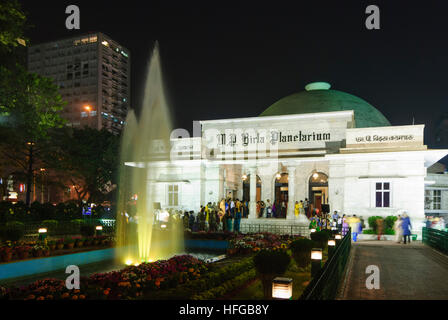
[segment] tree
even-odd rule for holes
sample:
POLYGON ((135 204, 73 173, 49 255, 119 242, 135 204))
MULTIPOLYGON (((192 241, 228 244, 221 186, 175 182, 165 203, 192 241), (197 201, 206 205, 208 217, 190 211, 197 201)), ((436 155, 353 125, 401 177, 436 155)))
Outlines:
POLYGON ((117 173, 119 166, 119 137, 104 129, 99 130, 86 127, 83 129, 65 129, 63 134, 59 139, 55 140, 57 147, 56 151, 48 156, 48 160, 49 166, 58 170, 65 175, 67 180, 76 192, 80 203, 84 200, 88 202, 94 202, 98 203, 108 199, 116 183, 117 173))
POLYGON ((15 0, 4 0, 0 2, 0 56, 6 53, 10 53, 19 45, 25 45, 27 41, 24 36, 24 32, 26 28, 26 17, 25 13, 21 9, 20 4, 15 0))
POLYGON ((50 134, 52 130, 63 126, 64 121, 60 116, 60 112, 65 104, 62 100, 57 87, 52 80, 26 71, 24 67, 16 64, 14 68, 7 68, 0 65, 0 137, 0 156, 7 160, 11 167, 18 173, 23 173, 26 178, 26 205, 30 205, 30 196, 35 170, 40 168, 42 160, 40 156, 46 149, 51 148, 50 134))

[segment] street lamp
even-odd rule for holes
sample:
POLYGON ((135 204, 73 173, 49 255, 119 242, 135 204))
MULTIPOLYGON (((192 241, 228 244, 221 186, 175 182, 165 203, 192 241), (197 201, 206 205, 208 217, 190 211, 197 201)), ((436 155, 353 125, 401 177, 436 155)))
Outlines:
POLYGON ((313 278, 318 274, 321 269, 322 255, 322 248, 313 248, 311 252, 311 275, 313 278))
POLYGON ((335 237, 336 244, 339 245, 342 239, 342 238, 341 234, 336 234, 335 237))
POLYGON ((96 226, 96 234, 97 236, 101 236, 102 234, 103 227, 100 225, 98 226, 96 226))

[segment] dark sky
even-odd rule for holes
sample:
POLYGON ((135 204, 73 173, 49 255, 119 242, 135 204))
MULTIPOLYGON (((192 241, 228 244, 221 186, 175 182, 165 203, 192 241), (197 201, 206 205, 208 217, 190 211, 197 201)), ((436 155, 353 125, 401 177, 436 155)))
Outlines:
POLYGON ((446 15, 448 5, 447 1, 362 1, 358 0, 308 1, 215 1, 92 1, 50 1, 22 0, 22 4, 34 28, 27 33, 33 43, 54 40, 62 37, 75 35, 80 32, 65 29, 66 5, 77 4, 81 12, 81 32, 102 31, 129 49, 132 55, 132 106, 138 109, 146 66, 154 41, 159 40, 166 88, 174 114, 175 126, 191 130, 193 120, 256 116, 280 98, 302 90, 307 83, 314 81, 326 81, 332 84, 332 88, 359 96, 378 108, 394 125, 412 124, 413 116, 416 124, 426 123, 426 143, 432 145, 433 128, 448 105, 447 79, 448 75, 448 49, 446 15), (368 4, 377 4, 381 11, 381 30, 370 31, 365 28, 365 10, 368 4))

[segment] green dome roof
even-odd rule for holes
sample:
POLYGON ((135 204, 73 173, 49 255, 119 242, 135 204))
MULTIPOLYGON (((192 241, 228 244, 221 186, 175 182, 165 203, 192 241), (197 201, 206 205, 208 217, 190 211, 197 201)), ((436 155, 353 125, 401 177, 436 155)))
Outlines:
POLYGON ((336 90, 329 90, 330 84, 323 82, 317 82, 306 85, 306 90, 283 98, 276 102, 259 115, 262 116, 268 116, 294 114, 315 113, 350 110, 354 111, 355 122, 357 128, 369 127, 390 126, 390 123, 381 112, 367 102, 360 98, 344 92, 336 90))

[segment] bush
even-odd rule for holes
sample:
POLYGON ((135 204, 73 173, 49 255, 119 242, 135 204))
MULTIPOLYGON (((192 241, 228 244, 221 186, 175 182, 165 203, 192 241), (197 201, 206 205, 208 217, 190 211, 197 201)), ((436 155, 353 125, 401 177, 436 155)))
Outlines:
POLYGON ((380 216, 372 216, 368 218, 368 222, 369 226, 370 229, 374 230, 375 234, 377 233, 377 225, 376 220, 380 219, 384 219, 380 216))
POLYGON ((385 228, 387 232, 387 229, 393 229, 394 227, 395 221, 399 218, 396 216, 387 216, 385 219, 385 228))
POLYGON ((272 295, 272 280, 277 276, 283 275, 286 271, 290 264, 291 259, 289 255, 285 251, 281 250, 261 250, 258 254, 254 256, 254 264, 258 274, 259 274, 263 286, 264 296, 265 299, 270 299, 272 295))
POLYGON ((318 231, 320 232, 315 232, 311 234, 311 240, 313 240, 314 241, 316 246, 323 249, 327 246, 328 242, 329 237, 330 239, 330 234, 326 231, 318 231))
POLYGON ((292 256, 299 267, 306 267, 310 264, 311 260, 311 251, 314 246, 315 245, 313 241, 305 238, 303 239, 299 239, 292 242, 291 245, 292 256))
POLYGON ((374 230, 370 229, 365 229, 364 231, 363 229, 363 234, 376 234, 376 232, 374 230))
POLYGON ((80 233, 81 231, 82 236, 87 237, 93 236, 95 233, 95 226, 93 225, 82 224, 80 228, 80 233))
POLYGON ((22 222, 16 221, 11 221, 6 223, 6 225, 3 229, 2 234, 2 239, 6 241, 14 241, 12 242, 18 241, 23 237, 24 231, 24 225, 22 222))
POLYGON ((391 228, 387 229, 386 229, 384 233, 386 235, 395 235, 395 233, 394 229, 389 229, 391 228))

